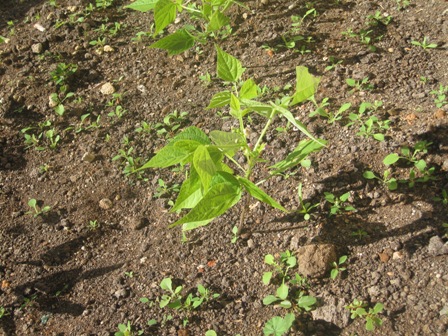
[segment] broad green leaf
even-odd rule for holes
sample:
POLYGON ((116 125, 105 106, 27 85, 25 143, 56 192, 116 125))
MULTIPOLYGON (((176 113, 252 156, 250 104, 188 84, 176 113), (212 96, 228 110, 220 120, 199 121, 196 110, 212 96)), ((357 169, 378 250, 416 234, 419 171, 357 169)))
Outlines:
MULTIPOLYGON (((213 180, 211 186, 208 191, 193 209, 184 217, 169 226, 173 227, 184 224, 182 229, 185 231, 195 229, 201 226, 207 225, 211 221, 225 212, 237 203, 241 197, 241 188, 232 181, 214 184, 213 185, 213 180)), ((221 175, 226 173, 220 172, 221 175)), ((232 177, 229 173, 228 175, 232 177)))
POLYGON ((155 8, 155 6, 158 1, 159 0, 138 0, 126 6, 124 6, 124 8, 128 8, 142 12, 146 12, 155 8))
POLYGON ((400 158, 398 154, 397 153, 393 153, 388 155, 383 159, 383 164, 387 165, 391 165, 397 162, 400 158))
POLYGON ((242 177, 238 177, 238 180, 243 186, 250 195, 259 200, 267 204, 282 211, 287 212, 287 210, 276 201, 248 179, 242 177))
POLYGON ((414 164, 417 169, 421 172, 425 172, 423 171, 425 170, 427 165, 425 161, 422 159, 418 161, 414 164))
POLYGON ((266 272, 263 274, 262 281, 264 285, 268 285, 269 284, 273 274, 272 272, 266 272))
POLYGON ((285 316, 285 318, 281 318, 280 316, 276 316, 274 317, 266 323, 263 329, 263 332, 265 336, 273 335, 276 336, 282 336, 289 331, 295 319, 295 318, 294 314, 290 313, 285 316))
POLYGON ((216 108, 222 107, 230 104, 230 99, 231 95, 230 91, 223 91, 214 95, 211 100, 209 106, 208 104, 207 109, 216 108))
POLYGON ((171 210, 173 212, 183 209, 190 209, 194 207, 201 199, 203 195, 201 188, 201 182, 197 173, 193 166, 190 170, 190 176, 183 182, 177 198, 171 210))
POLYGON ((320 138, 318 142, 311 140, 304 140, 300 141, 298 145, 292 152, 288 154, 286 158, 270 167, 270 168, 274 170, 270 173, 273 175, 280 173, 297 165, 301 163, 308 155, 312 153, 320 150, 328 142, 320 138))
POLYGON ((207 31, 210 32, 214 32, 229 24, 229 18, 225 15, 219 11, 215 11, 210 19, 210 21, 207 27, 207 31))
POLYGON ((269 254, 267 254, 266 256, 265 254, 264 262, 269 265, 273 265, 275 263, 275 259, 273 255, 269 254))
POLYGON ((194 140, 179 140, 171 144, 171 142, 167 147, 179 149, 183 151, 187 152, 191 155, 186 157, 180 162, 180 164, 184 165, 192 161, 192 156, 198 146, 202 146, 200 145, 202 144, 194 140))
POLYGON ((285 300, 287 298, 289 290, 289 288, 286 284, 282 283, 277 289, 276 293, 278 298, 285 300))
POLYGON ((193 36, 184 29, 180 29, 174 33, 165 37, 150 45, 149 48, 156 48, 166 50, 170 56, 172 55, 176 55, 180 53, 193 47, 195 40, 193 36))
POLYGON ((384 134, 379 133, 375 133, 374 135, 373 133, 373 138, 376 140, 381 142, 385 140, 385 138, 384 134))
POLYGON ((272 107, 281 114, 295 127, 310 138, 317 142, 322 144, 323 147, 326 144, 318 140, 312 135, 310 134, 306 128, 306 126, 299 121, 295 119, 291 112, 281 106, 275 104, 271 102, 272 107))
POLYGON ((263 304, 266 305, 273 304, 271 303, 275 302, 279 300, 279 298, 273 295, 269 295, 264 298, 263 299, 263 304))
POLYGON ((247 79, 243 84, 240 90, 240 96, 239 94, 240 99, 252 99, 257 97, 258 95, 257 90, 257 86, 253 79, 247 79))
POLYGON ((240 103, 237 97, 232 93, 231 92, 230 101, 230 114, 236 118, 240 118, 242 117, 242 113, 240 103))
POLYGON ((137 169, 137 171, 149 168, 165 168, 177 164, 181 163, 192 154, 189 151, 183 148, 177 148, 173 146, 166 146, 161 149, 157 154, 141 167, 137 169))
POLYGON ((231 55, 225 52, 216 45, 217 57, 217 73, 218 77, 225 81, 233 82, 237 82, 241 77, 245 70, 242 66, 240 61, 231 55))
POLYGON ((161 281, 160 285, 161 289, 162 289, 166 291, 172 292, 172 279, 170 278, 165 278, 161 281))
POLYGON ((376 175, 371 171, 366 171, 363 173, 363 177, 367 179, 372 179, 376 178, 376 175))
POLYGON ((301 296, 298 301, 298 305, 299 307, 305 309, 303 310, 309 311, 313 308, 312 307, 316 302, 317 301, 315 297, 311 296, 301 296))
POLYGON ((210 138, 218 147, 229 155, 232 156, 242 147, 245 145, 245 140, 240 134, 232 132, 228 132, 216 130, 210 132, 210 138))
POLYGON ((241 103, 250 110, 255 112, 259 114, 264 117, 268 118, 270 117, 273 110, 273 107, 269 104, 263 103, 256 101, 248 99, 241 98, 241 103))
POLYGON ((303 102, 309 98, 314 95, 317 89, 320 79, 319 77, 316 77, 309 73, 307 68, 303 66, 297 66, 296 69, 296 90, 293 97, 292 105, 303 102))
POLYGON ((177 11, 176 10, 177 6, 173 1, 169 0, 158 0, 154 8, 154 14, 155 28, 154 37, 160 32, 167 26, 175 20, 177 11))
POLYGON ((203 191, 205 192, 208 190, 211 181, 217 170, 214 162, 211 157, 207 147, 201 145, 197 147, 194 153, 193 160, 193 165, 200 179, 203 191))
POLYGON ((204 132, 200 129, 194 126, 192 126, 185 129, 180 133, 174 137, 170 145, 180 140, 193 140, 198 142, 204 145, 207 145, 211 143, 209 138, 208 137, 205 132, 204 132))
POLYGON ((292 307, 292 305, 290 301, 288 300, 284 300, 280 302, 279 305, 280 307, 288 309, 292 307))

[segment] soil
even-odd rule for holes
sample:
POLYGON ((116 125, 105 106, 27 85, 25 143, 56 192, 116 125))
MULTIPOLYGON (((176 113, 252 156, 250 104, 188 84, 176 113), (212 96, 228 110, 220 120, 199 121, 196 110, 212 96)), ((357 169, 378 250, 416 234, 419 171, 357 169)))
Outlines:
MULTIPOLYGON (((230 10, 233 33, 226 40, 215 40, 171 58, 165 51, 149 48, 152 37, 133 40, 139 31, 150 32, 153 15, 122 8, 128 1, 115 1, 107 9, 96 9, 89 15, 81 15, 89 1, 33 1, 3 0, 0 6, 0 35, 9 40, 0 45, 0 256, 0 307, 5 308, 0 323, 3 335, 113 335, 119 323, 128 323, 145 335, 203 335, 212 328, 220 335, 263 335, 263 325, 274 316, 284 316, 289 310, 261 303, 264 296, 275 293, 275 286, 262 284, 262 274, 271 269, 263 262, 266 254, 276 255, 312 244, 333 244, 338 256, 347 255, 346 269, 333 281, 327 269, 324 277, 309 277, 309 293, 318 299, 315 311, 298 313, 290 335, 446 335, 448 331, 448 287, 447 238, 443 223, 448 223, 447 199, 443 202, 442 191, 448 191, 448 104, 437 107, 432 91, 448 85, 448 8, 446 0, 414 1, 400 10, 396 1, 341 0, 312 2, 319 16, 306 18, 300 34, 313 39, 312 43, 297 42, 296 48, 286 49, 281 37, 291 31, 291 15, 304 15, 308 9, 304 1, 246 1, 248 9, 230 10), (239 203, 209 225, 188 233, 184 242, 180 228, 168 228, 180 215, 168 212, 176 191, 157 193, 160 178, 169 186, 181 183, 184 173, 164 169, 144 171, 140 176, 122 174, 125 165, 122 159, 112 160, 122 150, 143 163, 183 128, 194 125, 208 132, 215 129, 229 130, 234 125, 226 111, 205 110, 212 96, 225 87, 216 77, 216 55, 214 43, 240 60, 246 68, 245 76, 270 89, 264 99, 274 99, 286 84, 295 84, 295 66, 303 65, 321 79, 316 99, 330 98, 329 110, 335 111, 343 104, 350 101, 353 113, 362 102, 384 102, 374 113, 381 120, 391 120, 383 142, 357 135, 358 127, 346 127, 348 113, 331 125, 323 117, 308 117, 315 107, 309 102, 291 111, 315 135, 328 141, 327 147, 313 155, 310 169, 298 168, 264 182, 261 187, 292 212, 286 214, 251 199, 240 238, 232 245, 232 228, 239 220, 244 204, 239 203), (416 155, 435 170, 427 182, 402 183, 392 192, 381 181, 364 179, 363 173, 370 169, 380 176, 386 168, 382 158, 406 145, 411 148, 420 141, 431 142, 427 152, 416 155), (183 294, 194 293, 198 283, 221 295, 191 312, 175 311, 140 302, 141 297, 155 302, 163 293, 158 284, 167 277, 184 287, 183 294), (63 116, 58 116, 49 105, 49 96, 58 89, 50 75, 60 63, 77 65, 77 71, 65 80, 74 97, 67 99, 63 116), (346 306, 356 299, 363 300, 370 307, 383 302, 382 326, 368 333, 363 319, 350 320, 346 306), (36 135, 53 128, 61 138, 53 150, 45 138, 40 139, 41 150, 26 145, 23 129, 29 126, 36 135), (339 195, 350 192, 348 203, 357 209, 329 217, 330 204, 324 200, 324 191, 339 195), (189 113, 163 134, 154 127, 145 132, 136 132, 145 122, 154 126, 175 111, 189 113), (318 205, 307 222, 296 210, 300 208, 297 189, 301 181, 305 201, 318 205), (340 33, 351 29, 355 32, 368 28, 373 42, 370 46, 340 33), (354 90, 345 83, 347 78, 361 80, 367 76, 374 89, 354 90), (30 198, 52 208, 42 215, 28 214, 30 198), (365 22, 375 12, 393 17, 389 24, 375 20, 376 26, 365 22), (410 43, 426 37, 438 47, 425 49, 410 43), (116 36, 101 32, 102 23, 110 30, 116 21, 122 25, 116 36), (89 44, 103 34, 112 50, 89 44), (107 116, 119 106, 126 110, 122 118, 107 116), (104 83, 111 83, 118 96, 102 91, 104 83), (330 70, 331 57, 341 61, 330 70), (210 72, 210 83, 198 78, 210 72), (157 320, 155 327, 146 325, 149 319, 157 320), (182 323, 185 316, 190 320, 185 328, 182 323), (90 113, 81 126, 80 117, 90 113), (99 116, 99 128, 92 127, 99 116), (173 320, 163 321, 170 313, 173 320)), ((291 128, 284 132, 270 131, 266 137, 267 147, 264 157, 271 163, 283 158, 304 136, 291 128)), ((411 167, 402 160, 390 169, 396 178, 408 179, 411 167)), ((254 117, 250 132, 257 134, 264 125, 254 117)), ((263 177, 263 164, 255 174, 254 181, 263 177)), ((273 128, 285 125, 278 119, 273 128)), ((182 15, 180 25, 188 20, 182 15)))

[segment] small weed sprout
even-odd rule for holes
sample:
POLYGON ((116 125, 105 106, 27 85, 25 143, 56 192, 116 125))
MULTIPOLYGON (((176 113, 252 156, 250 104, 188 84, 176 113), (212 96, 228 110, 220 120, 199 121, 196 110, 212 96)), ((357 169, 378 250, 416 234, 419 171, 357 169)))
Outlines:
POLYGON ((366 171, 363 173, 363 177, 370 180, 372 179, 376 179, 382 182, 390 191, 395 191, 398 187, 398 182, 396 178, 390 176, 392 174, 390 169, 388 169, 383 172, 383 176, 381 177, 376 175, 374 172, 370 171, 366 171))
POLYGON ((266 336, 272 335, 277 336, 283 336, 289 331, 293 324, 295 320, 295 315, 292 313, 288 313, 283 318, 279 316, 276 316, 269 320, 265 325, 263 329, 263 334, 266 336))
POLYGON ((231 240, 231 243, 234 244, 238 241, 239 237, 238 226, 233 226, 232 230, 232 234, 233 236, 231 240))
POLYGON ((119 331, 114 333, 114 336, 126 336, 143 335, 143 331, 141 330, 134 333, 131 323, 128 320, 127 324, 118 324, 118 329, 119 331))
POLYGON ((311 219, 310 213, 312 209, 317 208, 320 204, 321 203, 317 203, 313 204, 309 202, 304 202, 302 192, 302 183, 299 183, 297 193, 300 205, 300 207, 297 211, 297 213, 304 215, 304 219, 307 220, 311 219))
POLYGON ((333 268, 332 269, 330 275, 331 279, 335 280, 341 272, 346 270, 346 267, 343 267, 346 262, 348 257, 345 255, 339 258, 337 262, 336 261, 332 263, 333 268))
POLYGON ((340 214, 344 211, 347 212, 355 212, 356 210, 353 206, 349 205, 345 205, 350 196, 350 192, 347 192, 338 197, 333 194, 328 192, 324 192, 325 198, 326 201, 331 204, 329 214, 330 216, 340 214))
POLYGON ((90 220, 88 226, 89 230, 94 231, 100 228, 100 223, 96 220, 90 220))
POLYGON ((406 9, 411 3, 411 0, 395 0, 397 5, 397 9, 400 10, 406 9))
POLYGON ((441 196, 434 197, 434 201, 440 202, 444 205, 448 205, 448 191, 445 189, 444 188, 441 192, 441 196))
POLYGON ((441 108, 448 104, 447 97, 448 89, 448 85, 444 86, 441 83, 438 90, 433 90, 429 93, 434 96, 435 96, 434 101, 436 107, 441 108))
POLYGON ((434 49, 438 47, 438 45, 434 43, 429 43, 429 39, 425 36, 422 41, 422 42, 417 41, 413 40, 411 42, 412 45, 418 46, 425 50, 430 49, 434 49))
POLYGON ((352 88, 351 92, 356 91, 354 90, 360 91, 371 90, 375 87, 373 85, 369 83, 369 78, 367 77, 365 77, 361 80, 356 80, 352 78, 347 78, 346 81, 347 85, 352 88))
POLYGON ((10 315, 9 311, 5 308, 2 306, 0 306, 0 319, 4 317, 5 316, 6 316, 10 315))
POLYGON ((383 322, 377 315, 382 312, 384 307, 383 303, 376 303, 374 307, 366 310, 367 304, 360 300, 354 299, 352 303, 345 308, 351 311, 351 319, 362 318, 366 321, 365 327, 367 331, 373 331, 376 327, 380 327, 383 322))
POLYGON ((51 210, 51 207, 47 205, 48 206, 39 207, 37 203, 38 203, 36 199, 33 198, 28 201, 28 205, 32 210, 27 212, 26 214, 31 215, 35 218, 41 215, 43 215, 47 213, 51 210))

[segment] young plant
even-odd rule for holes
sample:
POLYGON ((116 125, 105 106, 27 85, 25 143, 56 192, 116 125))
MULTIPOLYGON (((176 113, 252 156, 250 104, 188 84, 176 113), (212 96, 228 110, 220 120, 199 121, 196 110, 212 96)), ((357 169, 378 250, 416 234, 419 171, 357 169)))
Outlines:
POLYGON ((134 149, 133 147, 129 147, 127 150, 123 149, 119 149, 119 154, 112 158, 112 161, 121 161, 121 165, 123 166, 123 173, 127 178, 134 173, 138 179, 144 179, 143 176, 139 170, 138 166, 142 165, 141 164, 142 158, 140 157, 136 157, 132 156, 134 149))
POLYGON ((302 183, 300 182, 298 186, 298 192, 297 192, 300 205, 300 209, 297 212, 300 214, 304 215, 304 219, 307 220, 311 219, 310 214, 311 210, 318 207, 320 203, 311 204, 310 202, 304 202, 302 192, 302 183))
POLYGON ((430 49, 434 49, 438 47, 438 45, 434 43, 429 43, 427 37, 425 36, 422 41, 422 42, 417 41, 413 40, 411 42, 412 45, 418 46, 425 50, 430 49))
POLYGON ((32 210, 27 212, 26 214, 33 215, 35 218, 41 215, 43 215, 47 213, 51 210, 51 207, 47 205, 47 206, 40 207, 37 203, 38 203, 36 199, 31 199, 28 201, 28 205, 32 210))
POLYGON ((89 229, 89 230, 93 231, 97 230, 100 226, 100 225, 97 220, 90 220, 88 225, 89 229))
POLYGON ((288 332, 292 326, 295 320, 295 315, 292 313, 288 313, 283 318, 279 316, 276 316, 269 320, 265 325, 263 329, 263 334, 266 336, 272 335, 277 336, 282 336, 288 332))
POLYGON ((346 270, 346 267, 343 267, 346 262, 348 257, 345 254, 343 257, 342 255, 336 263, 336 261, 332 263, 333 268, 332 269, 330 275, 331 279, 335 280, 337 277, 341 272, 346 270))
POLYGON ((331 216, 333 215, 340 214, 344 211, 349 212, 353 212, 357 210, 352 206, 350 205, 345 205, 345 204, 350 196, 350 192, 347 192, 342 195, 338 197, 333 194, 328 192, 324 192, 325 198, 326 201, 331 204, 329 215, 331 216))
POLYGON ((363 173, 363 177, 370 180, 372 179, 376 179, 382 182, 390 191, 395 191, 398 187, 398 182, 396 178, 392 177, 391 176, 391 171, 388 169, 383 172, 383 177, 381 177, 377 176, 374 172, 370 171, 366 171, 363 173))
POLYGON ((231 243, 234 244, 238 241, 239 237, 239 233, 238 226, 233 226, 232 230, 232 234, 233 236, 231 240, 231 243))
POLYGON ((78 66, 74 64, 68 63, 69 64, 62 63, 58 63, 55 70, 51 71, 50 74, 51 78, 53 81, 57 86, 61 86, 66 85, 68 80, 77 72, 78 66))
POLYGON ((446 189, 444 189, 441 191, 441 195, 439 198, 439 196, 434 198, 435 201, 440 202, 444 205, 448 205, 448 193, 446 189))
POLYGON ((341 64, 343 62, 342 60, 338 60, 336 57, 332 56, 330 56, 329 59, 328 58, 330 64, 329 65, 325 67, 325 71, 330 71, 335 69, 337 65, 341 64))
POLYGON ((173 184, 172 186, 168 186, 163 180, 164 179, 159 178, 157 182, 158 184, 156 191, 153 195, 154 198, 160 198, 164 196, 169 196, 174 193, 178 193, 180 191, 179 184, 173 184))
POLYGON ((443 86, 441 83, 438 90, 432 90, 430 93, 430 94, 435 96, 434 101, 436 107, 441 108, 448 104, 447 98, 448 88, 448 84, 447 86, 443 86))
POLYGON ((205 44, 209 37, 215 38, 228 36, 231 32, 230 23, 230 18, 224 14, 235 4, 243 7, 247 9, 244 5, 237 1, 231 0, 216 0, 212 1, 206 0, 197 1, 192 3, 188 1, 180 0, 173 1, 169 0, 139 0, 124 7, 143 12, 154 11, 154 22, 155 24, 154 37, 162 33, 164 29, 174 22, 178 14, 183 11, 189 16, 192 21, 198 21, 198 25, 186 25, 167 36, 148 46, 151 48, 158 48, 168 51, 168 55, 175 55, 191 48, 197 43, 205 44))
POLYGON ((341 120, 343 116, 343 113, 347 111, 351 106, 351 103, 346 103, 341 106, 338 111, 334 112, 329 108, 324 108, 330 105, 328 102, 328 98, 324 98, 321 104, 320 105, 315 102, 314 99, 309 99, 315 104, 316 108, 314 111, 309 114, 309 117, 313 117, 317 115, 318 115, 324 118, 327 118, 327 122, 328 124, 332 124, 337 121, 341 120))
POLYGON ((356 135, 367 137, 372 137, 378 141, 384 141, 385 137, 381 131, 385 131, 389 129, 390 120, 379 120, 379 118, 373 115, 369 116, 366 120, 364 117, 365 113, 372 110, 375 111, 382 105, 382 101, 375 101, 374 104, 365 102, 361 103, 357 113, 350 113, 348 117, 350 121, 346 126, 349 127, 355 124, 359 124, 359 130, 356 135))
POLYGON ((175 110, 164 117, 163 122, 161 123, 157 123, 153 126, 156 131, 157 135, 165 135, 166 137, 170 137, 174 135, 179 128, 187 122, 188 112, 179 112, 175 110))
POLYGON ((114 336, 126 336, 143 335, 143 331, 141 330, 134 333, 132 329, 133 329, 131 324, 128 320, 127 324, 118 324, 118 329, 119 331, 114 333, 114 336))
POLYGON ((373 331, 376 327, 380 327, 383 322, 378 316, 383 310, 384 306, 382 303, 376 303, 374 307, 366 310, 367 304, 360 300, 354 299, 352 303, 345 308, 351 311, 351 319, 362 318, 366 321, 365 327, 367 331, 373 331))
POLYGON ((410 5, 411 1, 412 0, 396 0, 397 8, 398 10, 402 10, 407 8, 410 5))
POLYGON ((377 26, 381 24, 382 25, 387 26, 392 20, 392 16, 386 13, 383 14, 382 15, 380 11, 376 11, 375 14, 368 15, 367 18, 367 23, 371 26, 377 26))
POLYGON ((361 91, 371 90, 374 88, 372 84, 369 83, 369 78, 367 77, 365 77, 361 80, 356 80, 351 78, 347 78, 346 81, 347 85, 351 87, 352 88, 351 92, 356 91, 354 90, 361 91))
MULTIPOLYGON (((254 99, 258 96, 258 87, 252 79, 246 80, 239 89, 238 85, 245 70, 237 59, 216 47, 218 56, 217 69, 218 77, 232 84, 233 90, 220 92, 214 95, 208 108, 219 108, 230 105, 230 115, 238 121, 239 129, 230 131, 213 130, 208 135, 197 127, 190 127, 185 129, 175 137, 151 159, 139 169, 156 168, 166 168, 174 165, 189 166, 190 171, 180 190, 178 197, 171 211, 178 211, 182 209, 191 209, 187 215, 173 223, 169 227, 181 226, 184 231, 195 229, 206 225, 239 202, 245 191, 254 198, 282 211, 288 211, 251 180, 252 174, 259 164, 266 162, 262 157, 266 144, 263 139, 277 116, 282 116, 310 139, 301 141, 295 150, 288 154, 285 159, 270 166, 270 176, 274 176, 298 165, 311 153, 320 150, 327 141, 316 139, 309 133, 304 125, 297 120, 289 110, 293 106, 305 101, 315 93, 319 79, 309 74, 307 68, 297 67, 296 91, 293 96, 285 96, 278 102, 259 102, 254 99), (246 122, 252 113, 256 113, 267 121, 256 140, 251 143, 246 137, 246 122), (230 167, 230 162, 240 174, 230 167), (245 161, 237 160, 237 155, 245 161)), ((240 229, 244 221, 245 207, 240 218, 240 229)))
POLYGON ((418 159, 419 154, 427 154, 429 146, 433 143, 422 140, 416 143, 413 150, 406 146, 401 148, 401 157, 398 153, 393 153, 388 155, 383 159, 383 163, 388 166, 392 165, 399 161, 400 159, 404 159, 413 164, 419 171, 423 172, 426 167, 426 162, 422 159, 418 159))
POLYGON ((0 319, 4 317, 5 316, 6 316, 10 315, 9 311, 5 308, 2 306, 0 306, 0 319))

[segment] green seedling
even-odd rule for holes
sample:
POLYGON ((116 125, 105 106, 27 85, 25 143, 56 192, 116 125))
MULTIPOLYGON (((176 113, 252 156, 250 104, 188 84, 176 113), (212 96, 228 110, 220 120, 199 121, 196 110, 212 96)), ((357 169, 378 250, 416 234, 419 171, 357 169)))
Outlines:
POLYGON ((114 333, 114 336, 126 336, 143 335, 143 331, 141 330, 134 333, 131 323, 128 320, 127 324, 118 324, 118 329, 119 331, 114 333))
POLYGON ((136 43, 140 43, 144 41, 144 39, 151 37, 153 35, 154 25, 153 23, 150 27, 150 31, 149 32, 145 32, 141 31, 137 33, 136 33, 135 37, 131 38, 131 41, 136 43))
POLYGON ((180 191, 180 187, 179 184, 174 184, 171 186, 167 185, 163 180, 159 178, 157 182, 158 184, 156 191, 153 195, 154 198, 157 198, 168 197, 174 193, 178 193, 180 191))
POLYGON ((212 82, 210 73, 208 72, 207 71, 204 75, 200 75, 199 78, 203 83, 205 87, 206 87, 210 86, 211 82, 212 82))
POLYGON ((101 9, 103 10, 108 8, 112 6, 114 1, 115 0, 95 0, 95 4, 96 8, 101 9))
POLYGON ((422 41, 422 42, 417 41, 413 40, 411 42, 412 45, 418 46, 425 50, 430 49, 434 49, 438 47, 438 45, 434 43, 429 43, 428 38, 425 36, 422 41))
POLYGON ((339 258, 337 262, 336 261, 332 263, 333 268, 332 269, 330 275, 331 279, 335 280, 341 272, 345 271, 347 269, 344 266, 346 262, 348 257, 345 255, 339 258))
POLYGON ((422 173, 426 168, 426 162, 422 159, 418 159, 419 154, 426 154, 430 145, 433 143, 424 140, 416 143, 413 150, 406 146, 401 148, 401 157, 398 153, 393 153, 388 155, 383 159, 383 163, 387 166, 393 165, 401 159, 403 159, 411 163, 422 173))
POLYGON ((117 118, 119 121, 128 111, 125 109, 120 105, 116 106, 115 105, 115 109, 108 113, 108 117, 113 118, 117 118))
POLYGON ((409 0, 396 0, 397 8, 398 10, 402 10, 407 8, 410 5, 411 1, 409 0))
POLYGON ((342 35, 344 35, 350 38, 355 38, 359 39, 360 43, 361 43, 367 46, 372 51, 376 51, 376 48, 372 43, 381 39, 383 37, 381 36, 374 38, 371 36, 372 30, 365 29, 361 29, 358 33, 354 32, 351 28, 346 31, 342 32, 342 35))
POLYGON ((380 24, 384 25, 385 26, 389 25, 389 24, 392 20, 392 16, 386 13, 382 14, 381 13, 380 11, 376 11, 375 14, 368 15, 367 18, 367 23, 371 26, 377 26, 380 24))
POLYGON ((67 84, 67 82, 74 74, 77 71, 78 67, 77 65, 69 63, 68 64, 62 63, 58 63, 55 70, 51 71, 50 74, 51 78, 56 85, 58 86, 62 86, 67 84))
POLYGON ((6 316, 10 315, 9 311, 5 308, 2 306, 0 306, 0 319, 4 317, 5 316, 6 316))
POLYGON ((344 212, 342 211, 349 212, 355 212, 356 210, 353 206, 349 205, 345 205, 345 204, 350 196, 350 192, 347 192, 338 197, 333 194, 328 192, 324 192, 325 198, 326 201, 331 204, 330 210, 329 213, 330 216, 340 214, 344 212))
POLYGON ((360 240, 361 240, 365 237, 369 235, 368 234, 365 230, 359 229, 357 230, 352 232, 351 235, 351 236, 355 237, 360 240))
POLYGON ((98 229, 99 229, 100 225, 100 223, 96 220, 90 220, 88 225, 89 229, 89 230, 94 231, 98 229))
POLYGON ((289 251, 280 254, 280 263, 276 262, 274 256, 269 254, 265 256, 265 263, 273 267, 274 271, 264 272, 262 279, 264 285, 268 285, 272 282, 281 284, 277 288, 275 295, 269 295, 263 298, 263 305, 277 304, 283 308, 292 308, 298 312, 311 310, 316 302, 316 298, 306 295, 306 290, 309 286, 306 278, 296 273, 294 277, 289 274, 291 269, 295 268, 297 265, 296 257, 292 255, 289 251), (297 288, 297 290, 292 290, 293 288, 297 288))
POLYGON ((213 330, 207 330, 205 334, 205 336, 218 336, 218 334, 213 330))
POLYGON ((294 34, 299 34, 302 28, 304 22, 307 17, 311 17, 316 18, 318 15, 316 9, 312 8, 308 10, 307 11, 303 16, 299 16, 295 15, 291 16, 291 33, 294 34))
POLYGON ((283 318, 279 316, 276 316, 269 320, 265 325, 263 329, 263 334, 266 336, 272 335, 276 336, 280 336, 284 335, 289 331, 293 324, 295 320, 295 315, 292 313, 288 313, 283 318))
POLYGON ((325 71, 329 71, 334 70, 337 66, 343 62, 342 60, 338 60, 336 57, 332 56, 330 56, 328 60, 329 60, 330 65, 328 65, 325 69, 325 71))
POLYGON ((188 1, 180 0, 173 1, 169 0, 140 0, 124 7, 143 12, 154 11, 154 22, 155 24, 154 37, 162 33, 162 31, 175 21, 178 13, 183 12, 190 17, 191 21, 198 21, 196 25, 187 24, 173 33, 162 38, 148 47, 153 48, 158 48, 168 51, 168 55, 175 55, 192 48, 198 43, 202 44, 206 43, 208 38, 225 38, 231 33, 230 22, 230 18, 224 14, 235 4, 248 9, 245 5, 237 1, 231 0, 217 0, 211 1, 205 0, 197 1, 192 3, 188 1))
POLYGON ((376 327, 380 327, 383 322, 378 316, 383 310, 384 306, 382 303, 376 303, 374 307, 369 309, 367 312, 367 304, 360 300, 354 299, 354 301, 349 305, 344 308, 350 310, 351 314, 351 319, 362 318, 366 321, 365 327, 367 331, 373 331, 376 327))
POLYGON ((232 230, 232 234, 233 236, 231 240, 231 243, 234 244, 238 241, 239 237, 239 233, 238 226, 233 226, 232 230))
POLYGON ((64 103, 65 102, 70 98, 74 96, 74 92, 70 92, 66 93, 64 92, 60 92, 62 93, 52 93, 50 96, 50 105, 58 116, 63 116, 65 112, 65 108, 64 103))
POLYGON ((300 182, 298 186, 298 192, 297 192, 300 205, 300 207, 298 211, 296 211, 300 214, 304 215, 304 220, 308 220, 311 218, 310 213, 312 209, 316 208, 321 204, 319 203, 312 204, 309 202, 304 202, 302 192, 302 183, 300 182))
POLYGON ((135 129, 135 132, 140 133, 150 134, 152 130, 152 126, 151 124, 146 122, 147 121, 143 121, 139 124, 141 125, 135 129))
POLYGON ((112 161, 121 161, 121 165, 123 166, 123 174, 127 177, 131 176, 132 174, 136 174, 137 179, 141 179, 145 180, 137 167, 141 165, 142 159, 141 157, 137 157, 131 156, 135 148, 131 147, 127 149, 129 150, 119 149, 119 154, 112 158, 112 161))
POLYGON ((32 307, 37 297, 37 294, 34 294, 29 297, 25 297, 23 298, 23 302, 19 308, 18 307, 18 311, 20 311, 26 308, 31 307, 32 307))
POLYGON ((383 172, 383 176, 381 177, 377 176, 374 172, 370 171, 366 171, 363 173, 363 177, 370 180, 372 179, 376 179, 382 182, 389 190, 393 191, 397 189, 398 187, 398 182, 396 178, 392 177, 391 178, 391 173, 390 169, 388 169, 383 172))
POLYGON ((95 46, 98 47, 104 47, 106 45, 107 41, 106 37, 99 37, 95 40, 91 40, 89 43, 89 45, 95 46))
POLYGON ((375 101, 374 104, 365 102, 361 103, 357 113, 350 113, 348 117, 350 121, 346 126, 349 127, 355 124, 359 124, 359 130, 356 135, 367 137, 371 136, 378 141, 384 141, 385 137, 380 131, 385 131, 389 129, 390 120, 379 120, 379 118, 375 116, 369 116, 366 120, 364 116, 366 112, 371 111, 375 111, 382 105, 382 101, 375 101))
POLYGON ((51 207, 47 205, 47 206, 40 207, 37 203, 38 203, 36 199, 31 199, 28 201, 28 205, 32 210, 27 212, 26 214, 33 215, 35 218, 41 215, 43 215, 47 213, 51 210, 51 207))
POLYGON ((351 103, 346 103, 341 106, 338 111, 334 112, 329 108, 325 108, 330 105, 328 102, 329 98, 324 98, 321 103, 320 105, 315 102, 313 97, 313 99, 309 99, 315 104, 316 108, 314 111, 309 114, 309 117, 314 117, 317 115, 327 119, 327 124, 332 124, 337 121, 341 120, 344 112, 351 108, 351 103))
POLYGON ((430 94, 435 96, 434 101, 436 107, 441 108, 448 104, 447 98, 448 88, 448 84, 447 86, 443 86, 441 83, 438 90, 432 90, 430 93, 430 94))
POLYGON ((179 112, 176 110, 171 113, 165 116, 162 123, 157 123, 153 126, 156 131, 157 135, 164 135, 167 137, 173 136, 178 129, 187 122, 188 112, 179 112))
MULTIPOLYGON (((234 90, 219 92, 213 96, 208 108, 220 108, 230 105, 230 114, 238 123, 238 129, 230 131, 212 130, 208 135, 197 127, 186 128, 174 138, 140 169, 155 168, 165 168, 176 165, 188 166, 190 171, 180 190, 178 197, 171 211, 175 212, 184 209, 191 209, 187 215, 173 223, 169 227, 181 226, 184 231, 195 229, 206 225, 239 202, 245 191, 253 197, 282 211, 287 212, 285 208, 267 194, 255 183, 251 181, 252 175, 258 164, 266 162, 262 155, 267 144, 262 141, 277 116, 281 116, 311 139, 301 141, 297 147, 283 160, 269 167, 270 177, 286 171, 300 164, 310 154, 319 150, 326 144, 326 140, 318 140, 309 133, 304 125, 297 120, 289 110, 290 107, 303 102, 313 95, 320 80, 308 73, 308 68, 296 67, 297 79, 294 96, 283 96, 280 102, 259 102, 255 99, 258 95, 258 87, 252 79, 248 79, 239 88, 238 84, 245 70, 239 61, 216 46, 218 56, 217 73, 219 78, 232 84, 234 90), (246 122, 252 113, 256 113, 267 121, 257 138, 250 141, 246 136, 246 122), (240 160, 236 157, 244 158, 244 163, 240 160), (240 174, 228 165, 232 165, 240 174)), ((244 222, 245 209, 240 216, 240 229, 244 222)))
POLYGON ((78 133, 92 129, 97 129, 101 127, 100 124, 101 115, 96 116, 96 120, 92 120, 91 115, 92 114, 88 113, 83 115, 80 118, 80 123, 75 126, 75 133, 78 133), (89 120, 91 124, 86 125, 89 120))
POLYGON ((434 201, 440 202, 444 205, 448 205, 448 191, 445 189, 444 188, 441 192, 441 196, 434 197, 434 201))
POLYGON ((356 80, 351 78, 347 78, 346 81, 347 85, 351 87, 352 88, 351 92, 356 91, 362 91, 371 90, 374 88, 372 84, 369 83, 369 78, 367 77, 365 77, 361 80, 356 80))
POLYGON ((124 272, 124 275, 129 278, 133 278, 134 276, 134 272, 132 271, 127 271, 129 272, 124 272))

